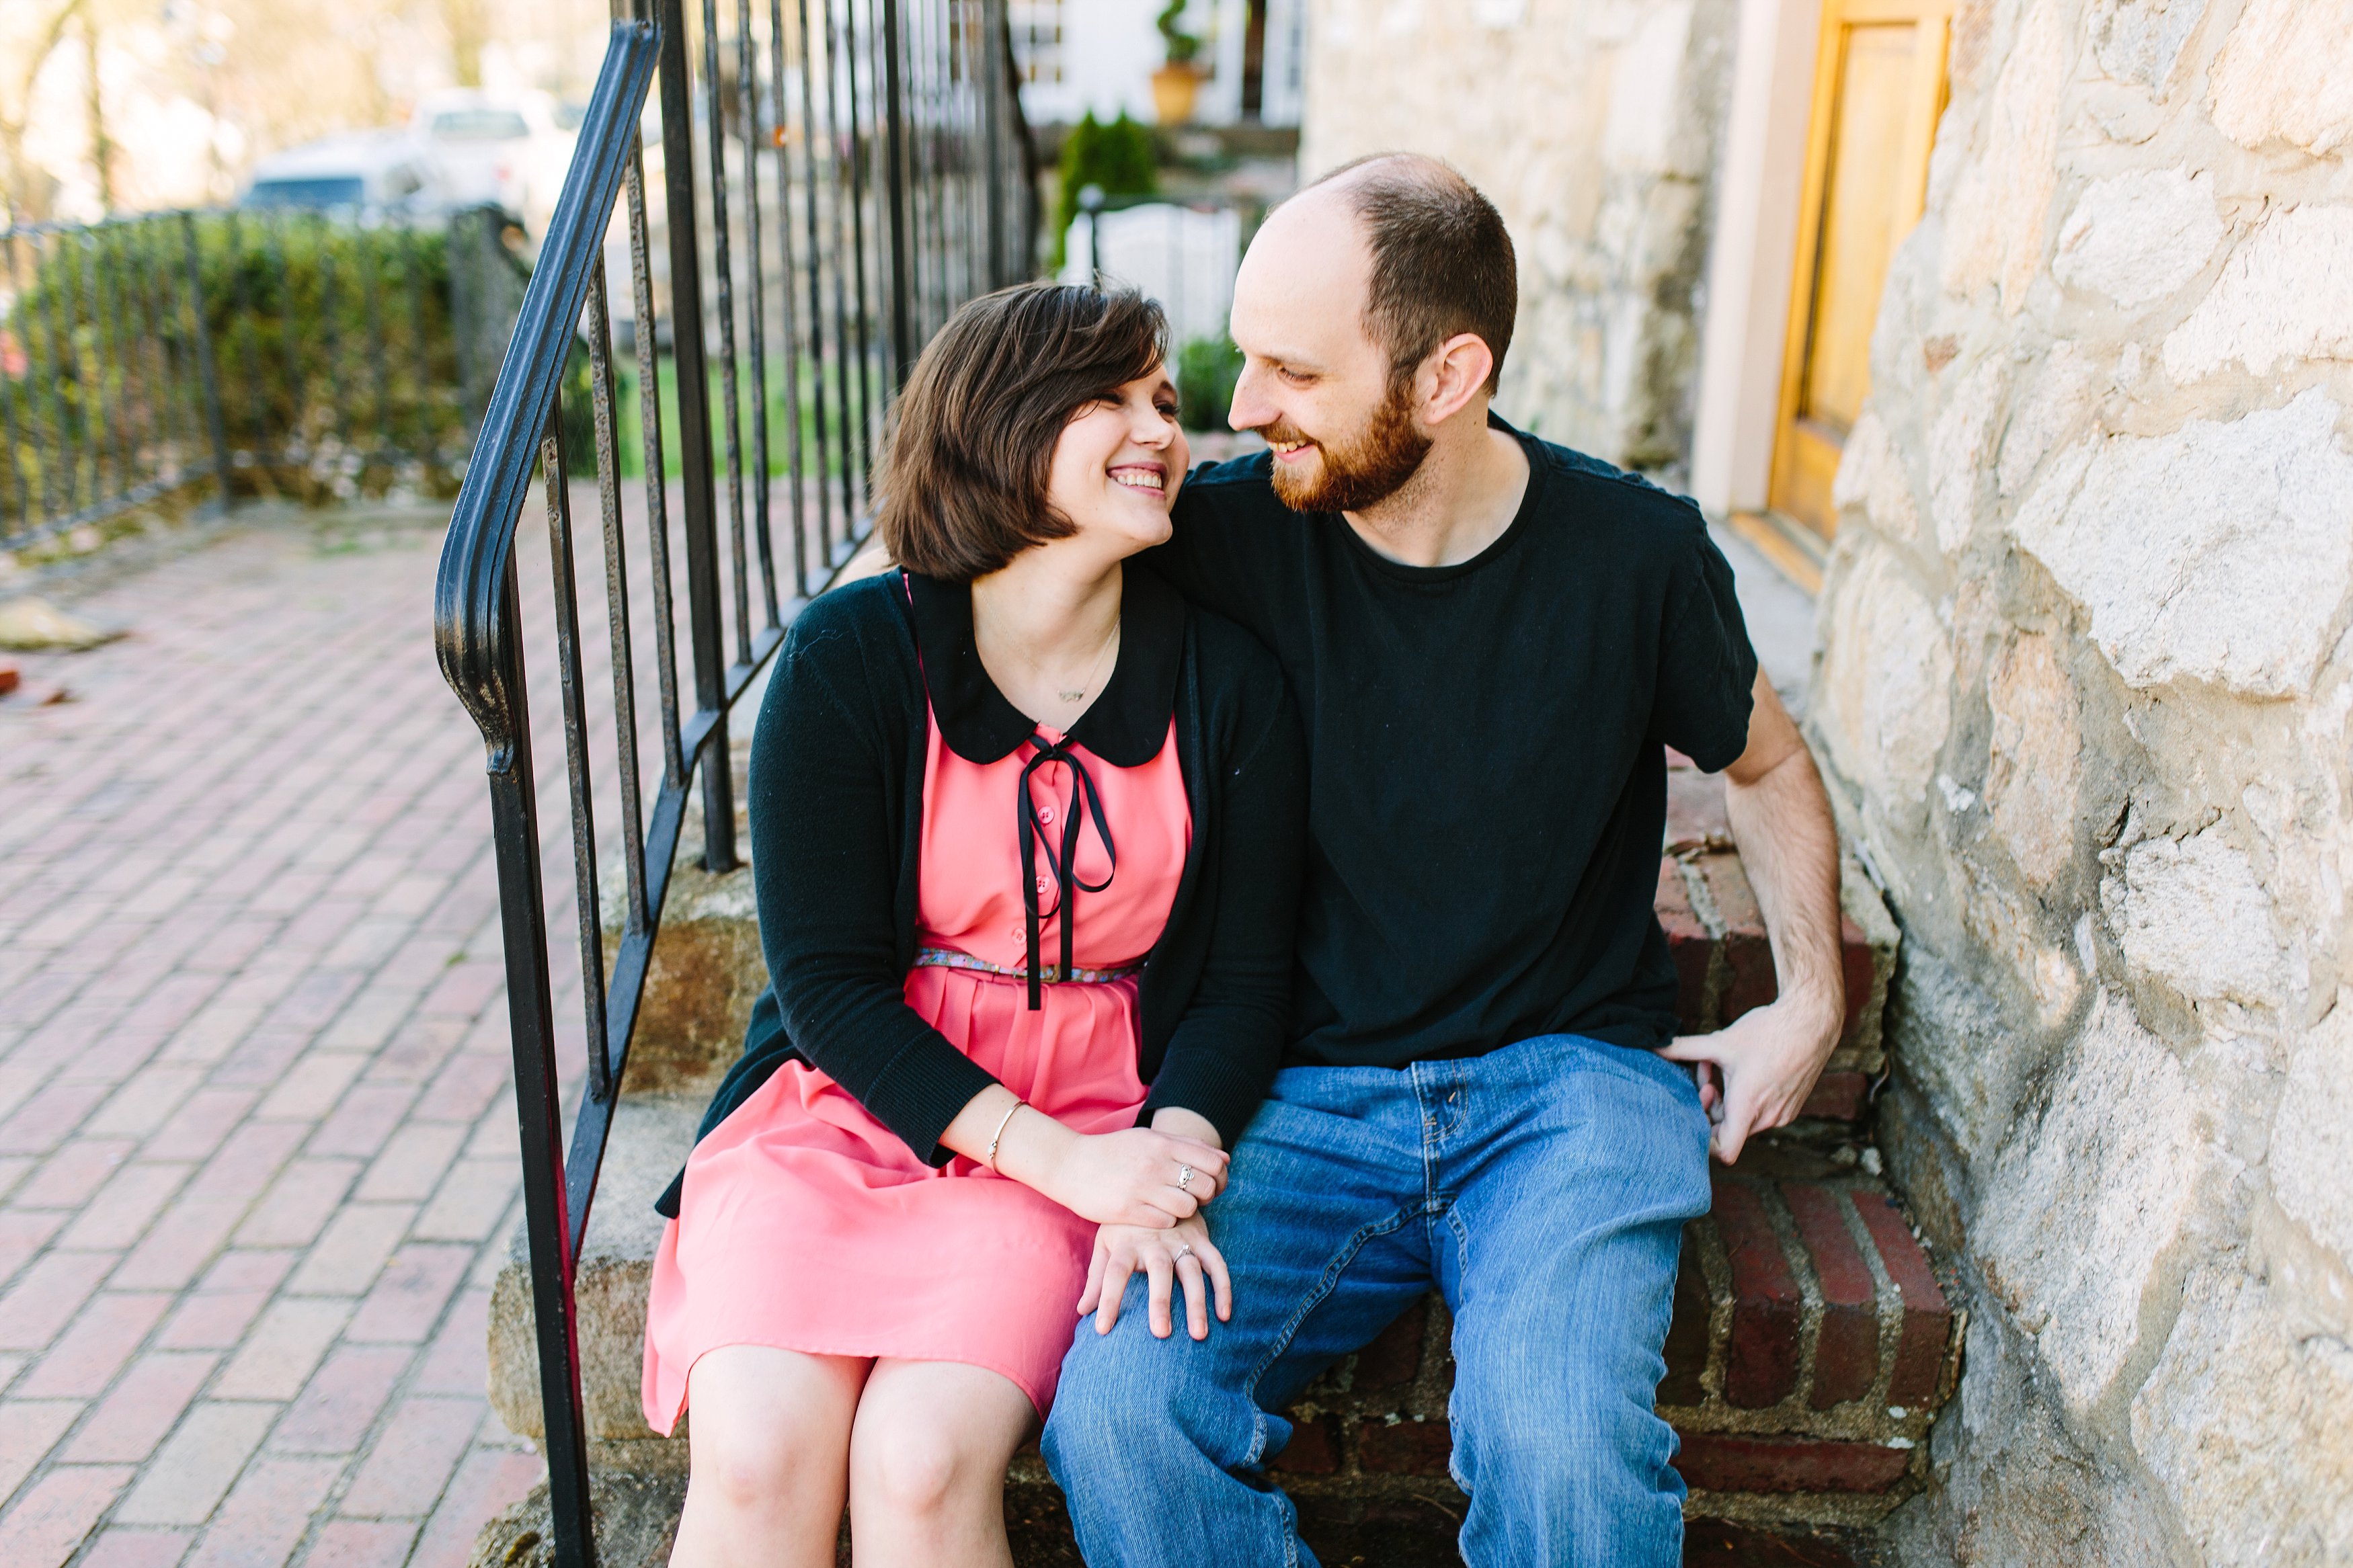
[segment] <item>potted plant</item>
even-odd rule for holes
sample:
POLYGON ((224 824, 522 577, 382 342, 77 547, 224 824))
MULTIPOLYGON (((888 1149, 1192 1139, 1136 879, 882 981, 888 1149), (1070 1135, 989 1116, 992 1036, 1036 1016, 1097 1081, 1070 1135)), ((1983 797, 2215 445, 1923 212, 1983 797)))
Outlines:
POLYGON ((1150 78, 1158 123, 1174 126, 1191 119, 1202 76, 1194 62, 1201 47, 1201 38, 1183 29, 1182 19, 1189 0, 1170 0, 1158 16, 1156 24, 1165 42, 1166 64, 1150 78))

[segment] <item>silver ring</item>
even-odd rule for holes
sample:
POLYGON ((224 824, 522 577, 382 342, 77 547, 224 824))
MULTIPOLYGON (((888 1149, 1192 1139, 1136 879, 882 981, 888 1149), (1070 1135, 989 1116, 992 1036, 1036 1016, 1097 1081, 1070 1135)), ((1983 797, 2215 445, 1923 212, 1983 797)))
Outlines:
POLYGON ((1185 1258, 1193 1254, 1194 1249, 1188 1242, 1183 1245, 1172 1258, 1172 1264, 1180 1261, 1185 1258))
POLYGON ((1180 1173, 1177 1184, 1179 1190, 1189 1193, 1189 1185, 1196 1173, 1193 1168, 1188 1164, 1180 1163, 1180 1173))

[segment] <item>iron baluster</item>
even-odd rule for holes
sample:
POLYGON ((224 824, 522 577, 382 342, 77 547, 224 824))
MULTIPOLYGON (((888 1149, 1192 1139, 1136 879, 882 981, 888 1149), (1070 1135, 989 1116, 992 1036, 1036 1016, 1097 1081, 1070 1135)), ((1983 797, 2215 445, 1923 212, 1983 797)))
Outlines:
POLYGON ((777 227, 782 280, 780 297, 784 349, 784 386, 786 457, 790 500, 794 597, 807 598, 809 587, 805 515, 803 437, 799 387, 802 361, 795 293, 796 270, 791 191, 790 126, 785 100, 784 13, 780 0, 769 0, 771 69, 769 82, 775 132, 779 220, 777 227))
POLYGON ((911 310, 911 259, 907 237, 908 198, 905 162, 907 157, 900 31, 900 0, 881 0, 884 61, 885 123, 891 269, 892 390, 902 387, 913 364, 911 310))
POLYGON ((577 1250, 569 1212, 562 1140, 563 1118, 542 893, 535 782, 531 748, 522 631, 513 557, 505 563, 500 635, 506 714, 516 729, 506 745, 492 751, 489 770, 522 1163, 525 1230, 530 1255, 554 1556, 565 1568, 595 1568, 596 1558, 588 1478, 586 1426, 581 1389, 577 1311, 573 1288, 577 1250))
POLYGON ((658 687, 666 787, 683 792, 687 769, 681 750, 673 605, 659 385, 659 338, 652 290, 641 138, 633 134, 626 174, 633 306, 632 341, 639 391, 641 466, 645 489, 654 601, 658 687))
POLYGON ((578 626, 576 581, 570 515, 568 473, 561 434, 561 391, 552 404, 541 450, 550 552, 562 715, 571 810, 571 835, 590 1092, 598 1101, 611 1098, 610 1065, 607 1053, 606 1000, 592 792, 586 747, 587 721, 578 626))
POLYGON ((744 479, 740 441, 742 415, 738 374, 735 303, 733 280, 731 225, 726 195, 724 97, 722 92, 715 0, 702 0, 704 83, 712 223, 713 272, 716 298, 715 316, 720 340, 722 390, 724 411, 723 449, 727 467, 729 537, 735 642, 739 663, 748 663, 751 655, 744 512, 744 479))
POLYGON ((814 426, 818 447, 818 544, 821 563, 830 563, 832 550, 830 473, 832 439, 829 430, 825 370, 823 279, 825 251, 820 230, 818 160, 818 133, 815 108, 815 56, 818 42, 809 25, 808 0, 797 0, 801 65, 804 162, 807 177, 805 201, 809 253, 808 289, 811 352, 810 360, 814 426))
MULTIPOLYGON (((842 516, 841 544, 854 533, 858 509, 851 487, 853 482, 851 453, 855 422, 849 389, 854 353, 851 338, 848 273, 855 260, 850 249, 846 184, 853 175, 854 158, 845 149, 855 145, 844 131, 840 107, 844 70, 835 14, 836 0, 818 0, 825 13, 826 42, 828 189, 834 243, 831 271, 835 318, 835 390, 837 408, 838 479, 842 516)), ((835 541, 828 539, 827 566, 839 558, 835 541)))
POLYGON ((687 560, 689 637, 699 710, 719 714, 721 766, 702 768, 706 868, 717 873, 735 867, 733 784, 723 740, 725 667, 722 651, 707 365, 703 342, 692 154, 691 89, 685 45, 683 0, 661 0, 659 90, 664 146, 665 207, 670 251, 675 378, 678 389, 683 517, 687 560))
POLYGON ((867 160, 871 154, 871 138, 861 138, 858 73, 860 55, 856 30, 857 0, 844 0, 844 76, 848 102, 848 163, 850 183, 851 260, 858 309, 856 315, 858 409, 855 429, 859 458, 856 500, 845 493, 846 545, 854 544, 859 515, 871 501, 871 440, 873 414, 872 345, 869 329, 872 315, 869 298, 868 237, 865 216, 867 160))
MULTIPOLYGON (((737 0, 737 79, 750 280, 747 305, 747 333, 752 385, 753 480, 752 530, 761 571, 765 626, 773 629, 780 624, 770 520, 772 482, 768 429, 768 384, 765 349, 765 273, 763 253, 757 79, 750 0, 737 0)), ((736 568, 738 574, 739 644, 747 642, 743 579, 744 571, 739 544, 736 568)))
MULTIPOLYGON (((592 275, 588 333, 600 521, 602 527, 609 639, 627 887, 626 931, 641 932, 649 925, 644 881, 644 844, 627 559, 620 501, 620 481, 607 275, 601 260, 592 275)), ((591 1039, 592 1055, 605 1056, 605 1041, 591 1039)))

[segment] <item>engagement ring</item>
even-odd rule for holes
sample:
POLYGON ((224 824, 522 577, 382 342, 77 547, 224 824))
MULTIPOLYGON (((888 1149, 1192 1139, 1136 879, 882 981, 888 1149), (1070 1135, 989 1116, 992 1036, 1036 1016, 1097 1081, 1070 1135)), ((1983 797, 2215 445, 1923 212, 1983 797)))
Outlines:
POLYGON ((1189 1164, 1180 1163, 1180 1173, 1177 1184, 1180 1190, 1189 1193, 1189 1184, 1196 1173, 1189 1164))
POLYGON ((1189 1244, 1184 1244, 1175 1255, 1172 1261, 1179 1261, 1195 1251, 1189 1244))

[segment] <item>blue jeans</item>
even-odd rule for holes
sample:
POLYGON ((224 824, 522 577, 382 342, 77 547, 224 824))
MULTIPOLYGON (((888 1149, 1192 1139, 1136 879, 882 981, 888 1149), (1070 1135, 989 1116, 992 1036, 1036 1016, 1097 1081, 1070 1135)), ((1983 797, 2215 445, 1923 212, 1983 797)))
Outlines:
POLYGON ((1453 1314, 1452 1474, 1470 1497, 1460 1548, 1472 1568, 1554 1564, 1670 1568, 1681 1562, 1683 1483, 1670 1465, 1677 1439, 1654 1410, 1683 1224, 1708 1209, 1707 1126, 1687 1069, 1645 1052, 1557 1035, 1529 1039, 1479 1058, 1420 1062, 1407 1068, 1287 1068, 1234 1152, 1230 1186, 1208 1209, 1210 1228, 1232 1271, 1235 1315, 1203 1342, 1151 1336, 1138 1276, 1108 1337, 1082 1321, 1042 1441, 1045 1457, 1068 1498, 1081 1551, 1094 1568, 1312 1565, 1291 1502, 1262 1473, 1292 1435, 1280 1411, 1331 1363, 1365 1344, 1436 1283, 1453 1314))

